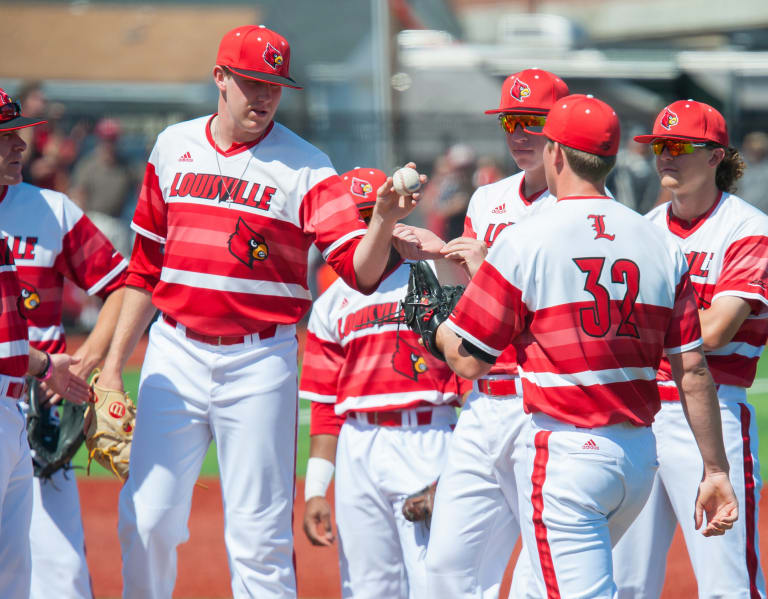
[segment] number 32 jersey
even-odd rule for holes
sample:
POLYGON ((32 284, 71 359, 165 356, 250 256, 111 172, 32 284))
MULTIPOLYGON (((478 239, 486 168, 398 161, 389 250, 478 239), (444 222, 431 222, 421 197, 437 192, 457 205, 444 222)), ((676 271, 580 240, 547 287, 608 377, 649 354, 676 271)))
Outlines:
POLYGON ((648 426, 661 405, 655 377, 663 352, 676 353, 693 349, 702 344, 696 304, 683 253, 645 218, 608 197, 566 197, 544 212, 503 230, 447 322, 451 329, 490 358, 498 357, 511 342, 517 348, 526 412, 542 412, 578 427, 596 427, 622 422, 648 426))

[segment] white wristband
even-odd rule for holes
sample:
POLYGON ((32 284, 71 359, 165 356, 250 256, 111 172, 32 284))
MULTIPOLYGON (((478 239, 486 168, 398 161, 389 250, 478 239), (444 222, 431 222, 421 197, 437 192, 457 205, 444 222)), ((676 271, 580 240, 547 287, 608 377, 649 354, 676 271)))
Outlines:
POLYGON ((318 496, 324 497, 333 475, 335 467, 333 463, 323 458, 310 457, 308 460, 304 489, 305 501, 313 497, 318 496))

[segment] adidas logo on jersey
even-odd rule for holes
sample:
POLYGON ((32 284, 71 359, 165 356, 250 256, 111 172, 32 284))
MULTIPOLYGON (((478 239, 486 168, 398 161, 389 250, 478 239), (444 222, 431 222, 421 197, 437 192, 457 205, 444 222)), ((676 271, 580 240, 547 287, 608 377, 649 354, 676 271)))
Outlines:
POLYGON ((342 309, 347 306, 349 302, 348 302, 347 298, 343 298, 342 302, 341 303, 340 309, 342 309))
POLYGON ((177 160, 180 162, 191 162, 194 160, 191 156, 190 152, 186 152, 177 160))
POLYGON ((506 205, 507 204, 503 203, 502 204, 494 208, 491 212, 493 214, 502 214, 506 212, 506 205))
POLYGON ((582 446, 582 450, 599 450, 599 446, 591 439, 582 446))

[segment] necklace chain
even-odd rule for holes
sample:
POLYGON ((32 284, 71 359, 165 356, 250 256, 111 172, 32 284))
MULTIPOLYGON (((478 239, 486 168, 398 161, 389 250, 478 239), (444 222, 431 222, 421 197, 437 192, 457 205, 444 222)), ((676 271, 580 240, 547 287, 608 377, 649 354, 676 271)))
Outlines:
MULTIPOLYGON (((214 149, 217 167, 220 176, 221 186, 225 192, 224 196, 220 195, 219 201, 225 201, 230 203, 234 200, 232 190, 226 183, 220 166, 219 159, 218 143, 216 139, 218 131, 218 115, 214 118, 212 133, 214 144, 214 149)), ((249 152, 249 157, 243 170, 238 180, 242 180, 248 168, 253 157, 253 152, 249 152)), ((235 183, 235 189, 239 183, 235 183)))

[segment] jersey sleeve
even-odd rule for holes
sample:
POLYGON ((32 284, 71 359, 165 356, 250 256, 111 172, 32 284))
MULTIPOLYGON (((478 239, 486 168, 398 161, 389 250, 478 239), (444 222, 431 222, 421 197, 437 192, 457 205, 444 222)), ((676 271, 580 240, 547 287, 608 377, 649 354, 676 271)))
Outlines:
POLYGON ((159 281, 163 262, 163 244, 142 235, 137 235, 135 241, 130 262, 128 266, 126 284, 152 292, 159 281))
POLYGON ((330 303, 322 300, 327 296, 323 295, 316 303, 312 311, 307 330, 307 335, 302 366, 302 371, 299 392, 300 398, 312 401, 332 404, 336 403, 339 377, 340 372, 345 360, 344 352, 330 321, 331 315, 326 308, 330 303))
POLYGON ((691 283, 684 256, 680 253, 678 261, 678 275, 674 303, 670 320, 664 339, 664 351, 668 354, 673 354, 691 350, 702 345, 701 331, 696 299, 692 283, 691 283))
MULTIPOLYGON (((492 253, 488 257, 472 279, 446 323, 457 335, 491 356, 498 357, 511 342, 524 328, 528 310, 523 301, 521 291, 498 270, 492 261, 492 253)), ((498 246, 494 246, 490 252, 494 252, 498 246)))
POLYGON ((23 377, 29 368, 29 349, 27 324, 19 312, 17 307, 21 291, 12 254, 5 237, 0 234, 0 374, 16 377, 23 377))
POLYGON ((345 415, 340 416, 335 413, 333 404, 316 401, 311 402, 310 419, 310 436, 322 434, 328 434, 338 436, 342 426, 346 418, 345 415))
POLYGON ((125 285, 127 261, 123 257, 113 246, 109 240, 71 200, 65 197, 61 223, 62 229, 62 246, 60 254, 56 258, 55 269, 71 280, 90 295, 96 295, 104 299, 113 291, 125 285))
POLYGON ((145 171, 144 178, 140 190, 137 204, 131 226, 138 234, 164 244, 167 236, 167 207, 161 191, 157 170, 159 155, 158 145, 156 144, 150 155, 145 171))
POLYGON ((353 256, 360 238, 365 234, 366 226, 360 218, 354 200, 338 175, 333 175, 314 185, 305 195, 301 203, 300 216, 301 226, 305 234, 311 236, 325 260, 351 288, 359 289, 353 263, 353 256))
POLYGON ((768 317, 768 237, 761 235, 754 235, 744 237, 733 242, 728 248, 723 259, 722 270, 714 289, 712 299, 713 303, 719 296, 735 296, 740 297, 748 301, 752 307, 752 314, 757 316, 768 317))
POLYGON ((479 201, 479 196, 480 190, 478 189, 473 194, 468 205, 464 221, 463 236, 478 239, 474 223, 476 207, 479 201))

